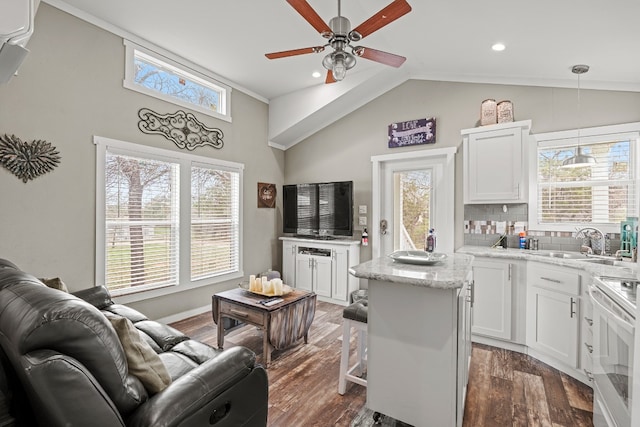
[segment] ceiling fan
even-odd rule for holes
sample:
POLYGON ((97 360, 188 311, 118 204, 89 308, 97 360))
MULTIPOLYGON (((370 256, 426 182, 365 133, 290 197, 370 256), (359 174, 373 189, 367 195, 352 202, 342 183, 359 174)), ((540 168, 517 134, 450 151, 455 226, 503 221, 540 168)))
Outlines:
POLYGON ((305 54, 322 52, 328 45, 334 50, 323 58, 322 64, 328 70, 325 83, 332 83, 343 80, 347 71, 356 65, 356 56, 398 68, 405 62, 406 58, 401 56, 361 46, 351 46, 350 42, 358 42, 362 39, 411 11, 411 7, 406 0, 395 0, 361 24, 352 30, 350 22, 346 17, 341 16, 341 1, 338 0, 338 15, 330 20, 327 25, 306 0, 287 0, 288 3, 328 41, 325 45, 264 54, 269 59, 274 59, 305 54), (347 51, 349 47, 351 51, 347 51))

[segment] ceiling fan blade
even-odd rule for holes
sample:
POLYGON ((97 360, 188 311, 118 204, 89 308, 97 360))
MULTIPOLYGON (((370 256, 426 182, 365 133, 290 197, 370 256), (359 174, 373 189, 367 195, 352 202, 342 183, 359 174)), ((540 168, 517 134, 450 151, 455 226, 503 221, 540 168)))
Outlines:
POLYGON ((353 49, 353 52, 356 56, 398 68, 406 61, 406 58, 401 56, 366 47, 358 46, 353 49))
POLYGON ((318 53, 324 51, 324 46, 314 46, 316 47, 311 47, 291 50, 278 52, 268 53, 264 55, 269 59, 276 59, 286 57, 299 55, 313 53, 318 53))
POLYGON ((287 0, 288 3, 308 22, 320 33, 331 33, 331 29, 328 25, 305 0, 287 0))
POLYGON ((327 73, 325 81, 326 84, 336 83, 337 82, 333 76, 333 74, 331 70, 328 70, 327 73))
POLYGON ((394 21, 412 10, 411 6, 407 2, 406 0, 394 0, 394 1, 367 20, 355 28, 351 33, 356 33, 360 36, 352 39, 357 41, 367 36, 394 21))

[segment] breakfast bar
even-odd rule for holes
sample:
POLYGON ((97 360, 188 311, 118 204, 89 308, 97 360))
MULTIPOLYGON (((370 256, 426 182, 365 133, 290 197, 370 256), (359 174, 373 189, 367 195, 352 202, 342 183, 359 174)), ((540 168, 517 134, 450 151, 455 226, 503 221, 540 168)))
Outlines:
POLYGON ((449 254, 436 263, 413 263, 411 259, 399 262, 388 257, 380 257, 352 267, 350 273, 359 278, 368 280, 369 302, 367 340, 367 407, 374 411, 415 426, 437 427, 460 426, 462 421, 471 348, 470 326, 472 299, 472 254, 449 254))

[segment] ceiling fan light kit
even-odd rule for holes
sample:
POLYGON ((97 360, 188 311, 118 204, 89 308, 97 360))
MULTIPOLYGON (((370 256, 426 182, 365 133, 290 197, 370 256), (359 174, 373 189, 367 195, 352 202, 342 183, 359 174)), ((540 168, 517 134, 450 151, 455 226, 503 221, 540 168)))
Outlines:
POLYGON ((351 22, 345 17, 341 15, 341 2, 338 0, 338 15, 330 20, 328 26, 305 0, 286 0, 289 4, 319 32, 321 36, 329 40, 324 46, 319 46, 264 54, 269 59, 274 59, 305 54, 322 52, 328 45, 334 50, 324 57, 322 63, 327 70, 326 83, 333 83, 344 79, 347 71, 356 66, 356 56, 398 68, 406 61, 405 57, 361 46, 351 46, 350 42, 357 42, 372 33, 385 26, 411 11, 411 6, 404 0, 395 0, 370 18, 351 31, 351 22), (347 49, 351 49, 350 53, 347 49))

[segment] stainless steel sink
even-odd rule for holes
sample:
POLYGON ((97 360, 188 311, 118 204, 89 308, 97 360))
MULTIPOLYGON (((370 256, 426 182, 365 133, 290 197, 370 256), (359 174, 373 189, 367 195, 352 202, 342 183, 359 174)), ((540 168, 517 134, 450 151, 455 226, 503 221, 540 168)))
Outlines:
POLYGON ((627 262, 626 262, 614 259, 598 258, 586 258, 580 261, 596 264, 608 265, 611 266, 628 267, 631 265, 627 262))
POLYGON ((534 254, 536 255, 546 257, 559 258, 568 259, 572 259, 587 260, 586 255, 577 252, 557 251, 540 251, 534 254))

